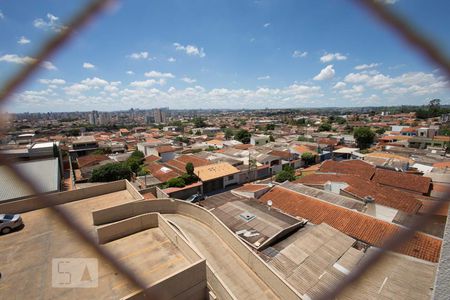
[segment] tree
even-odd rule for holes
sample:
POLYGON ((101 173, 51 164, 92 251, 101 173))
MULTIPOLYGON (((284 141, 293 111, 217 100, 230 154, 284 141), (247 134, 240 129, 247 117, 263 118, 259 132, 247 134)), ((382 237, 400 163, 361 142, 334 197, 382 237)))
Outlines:
POLYGON ((122 163, 111 163, 95 168, 90 179, 90 182, 107 182, 119 180, 124 179, 131 179, 132 173, 130 169, 126 164, 122 163))
POLYGON ((385 133, 386 130, 383 128, 379 128, 375 130, 376 133, 380 135, 385 133))
POLYGON ((190 175, 194 175, 194 166, 192 162, 188 162, 185 167, 186 171, 187 174, 190 175))
POLYGON ((170 187, 182 187, 186 186, 186 184, 184 180, 180 177, 176 177, 176 178, 169 179, 167 182, 167 186, 170 187))
POLYGON ((314 162, 314 160, 315 156, 310 152, 305 152, 303 153, 302 153, 301 157, 303 161, 304 161, 306 165, 308 165, 314 162))
POLYGON ((284 169, 276 175, 275 181, 277 182, 294 181, 295 179, 295 172, 293 168, 290 166, 286 165, 282 168, 284 169))
POLYGON ((251 134, 246 130, 242 129, 238 131, 234 137, 236 141, 237 140, 245 144, 251 143, 250 142, 251 134))
POLYGON ((194 125, 196 128, 200 128, 205 127, 208 125, 206 124, 204 119, 200 117, 195 117, 193 120, 194 125))
POLYGON ((332 128, 331 124, 327 123, 323 123, 319 126, 318 131, 330 131, 332 128))
POLYGON ((231 138, 232 138, 233 134, 233 130, 229 128, 227 128, 227 130, 226 128, 224 132, 225 134, 225 139, 228 140, 231 138))
POLYGON ((275 129, 275 125, 273 124, 267 124, 266 127, 267 132, 269 130, 274 130, 275 129))
POLYGON ((269 141, 271 142, 275 142, 275 140, 273 136, 274 135, 269 135, 269 141))
POLYGON ((131 171, 136 173, 139 171, 142 160, 136 157, 131 156, 125 161, 126 166, 128 166, 131 171))
POLYGON ((145 156, 144 153, 138 150, 134 150, 131 155, 130 157, 131 157, 143 160, 145 156))
POLYGON ((354 138, 355 138, 359 148, 364 149, 366 149, 371 146, 374 140, 375 134, 369 127, 359 127, 354 130, 354 138))

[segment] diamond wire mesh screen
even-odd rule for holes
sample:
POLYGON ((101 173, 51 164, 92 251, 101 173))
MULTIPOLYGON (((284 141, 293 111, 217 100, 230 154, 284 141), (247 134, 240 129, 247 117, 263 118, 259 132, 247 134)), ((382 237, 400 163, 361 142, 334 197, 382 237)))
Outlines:
MULTIPOLYGON (((31 63, 26 65, 6 82, 0 90, 0 105, 4 105, 18 88, 24 85, 30 77, 37 69, 39 65, 56 53, 63 45, 69 41, 74 33, 85 26, 113 1, 110 0, 94 0, 81 9, 66 26, 64 30, 54 36, 42 45, 40 49, 35 55, 36 59, 31 63)), ((351 0, 356 4, 367 10, 390 30, 396 33, 399 39, 403 40, 412 51, 417 51, 431 62, 441 68, 447 78, 450 78, 450 61, 439 48, 413 28, 408 20, 403 19, 391 11, 379 1, 363 0, 351 0)), ((0 154, 0 164, 7 167, 37 195, 37 200, 44 202, 56 217, 61 220, 63 224, 76 233, 81 242, 85 243, 95 251, 99 258, 108 262, 134 286, 139 289, 143 290, 147 289, 146 283, 127 267, 117 259, 114 255, 104 248, 99 246, 96 240, 81 228, 75 219, 71 217, 70 210, 61 206, 53 205, 51 199, 39 193, 32 179, 15 167, 14 162, 0 154)), ((320 299, 331 299, 336 297, 349 285, 354 282, 377 263, 387 251, 393 250, 413 237, 415 232, 420 230, 430 219, 432 215, 442 208, 448 198, 447 194, 433 205, 424 216, 416 216, 414 221, 410 227, 405 228, 385 242, 384 246, 378 251, 373 252, 366 260, 359 265, 347 276, 331 289, 322 295, 320 299)), ((151 294, 146 296, 151 298, 151 294)))

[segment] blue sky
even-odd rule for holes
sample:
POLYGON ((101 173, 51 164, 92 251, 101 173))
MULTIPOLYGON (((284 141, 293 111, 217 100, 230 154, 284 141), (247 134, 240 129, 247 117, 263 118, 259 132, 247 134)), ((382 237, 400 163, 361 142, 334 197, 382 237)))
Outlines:
MULTIPOLYGON (((13 112, 107 110, 162 107, 179 108, 271 108, 423 104, 434 98, 441 98, 444 103, 449 103, 449 85, 438 68, 413 51, 367 12, 351 1, 337 0, 305 1, 293 0, 165 1, 134 0, 119 2, 99 17, 45 64, 38 73, 14 97, 6 109, 13 112)), ((64 23, 85 1, 1 1, 0 6, 0 82, 4 81, 32 58, 42 41, 61 29, 64 23)), ((448 53, 450 48, 448 37, 450 1, 402 0, 385 0, 390 8, 409 18, 422 32, 435 41, 448 53)))

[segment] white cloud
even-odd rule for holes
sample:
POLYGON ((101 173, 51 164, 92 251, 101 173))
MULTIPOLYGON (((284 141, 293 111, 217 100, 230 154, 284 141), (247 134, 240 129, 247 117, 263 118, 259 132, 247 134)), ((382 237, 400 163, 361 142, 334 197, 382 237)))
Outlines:
POLYGON ((105 86, 109 84, 108 81, 105 80, 97 77, 92 77, 94 78, 87 78, 81 81, 81 84, 92 87, 96 87, 105 86))
POLYGON ((303 51, 295 50, 292 55, 293 58, 302 58, 306 57, 308 53, 307 51, 303 51))
POLYGON ((181 81, 188 83, 188 84, 192 84, 196 82, 198 80, 187 77, 184 77, 180 79, 183 80, 181 81))
POLYGON ((149 53, 145 51, 141 52, 139 52, 133 53, 127 56, 129 57, 129 58, 137 60, 144 59, 150 58, 149 57, 149 53))
POLYGON ((257 80, 269 80, 270 78, 270 76, 268 75, 264 76, 257 77, 257 80))
POLYGON ((325 80, 333 78, 335 74, 335 70, 333 69, 333 65, 328 65, 320 71, 321 72, 312 79, 317 80, 325 80))
POLYGON ((4 19, 5 17, 2 11, 0 9, 0 19, 4 19))
POLYGON ((125 72, 127 73, 126 74, 130 75, 134 75, 135 73, 133 71, 129 70, 125 72))
POLYGON ((206 56, 206 55, 203 48, 198 48, 197 46, 191 45, 187 44, 189 45, 184 46, 178 43, 174 43, 175 49, 178 51, 184 51, 187 55, 194 56, 198 56, 202 58, 206 56))
POLYGON ((0 61, 19 64, 29 64, 34 62, 35 60, 34 58, 27 56, 21 56, 14 54, 6 54, 0 57, 0 61))
POLYGON ((60 24, 59 19, 59 18, 50 13, 47 13, 46 18, 45 20, 41 18, 35 19, 33 22, 34 27, 44 30, 50 30, 55 32, 59 32, 63 29, 66 28, 60 24))
POLYGON ((345 87, 346 85, 346 83, 341 81, 339 82, 337 82, 333 87, 333 89, 341 89, 345 87))
POLYGON ((379 2, 385 4, 392 5, 399 1, 400 0, 376 0, 379 2))
POLYGON ((172 57, 170 57, 169 59, 168 57, 168 62, 172 62, 171 63, 176 61, 176 59, 172 57))
POLYGON ((95 67, 96 66, 88 62, 84 62, 82 66, 83 68, 88 69, 94 69, 95 67))
POLYGON ((174 78, 175 76, 171 73, 164 73, 152 70, 143 74, 147 77, 154 78, 174 78))
POLYGON ((39 82, 43 84, 52 85, 63 85, 67 82, 66 81, 62 79, 58 79, 57 78, 53 79, 40 79, 39 82))
POLYGON ((362 85, 353 85, 352 88, 348 89, 341 90, 339 93, 343 95, 345 99, 354 99, 354 98, 362 96, 362 95, 365 90, 364 86, 362 85))
POLYGON ((377 63, 372 63, 370 64, 364 64, 355 66, 354 70, 363 70, 377 67, 378 66, 380 65, 377 63))
POLYGON ((269 28, 267 27, 271 26, 271 23, 266 23, 262 26, 265 28, 269 28))
POLYGON ((135 87, 142 88, 146 88, 151 87, 158 84, 160 85, 164 85, 166 83, 165 79, 162 78, 158 80, 153 79, 149 79, 144 81, 134 81, 130 83, 130 86, 135 87))
MULTIPOLYGON (((0 61, 11 63, 20 64, 28 64, 32 63, 36 61, 34 58, 27 56, 21 56, 14 54, 6 54, 0 57, 0 61)), ((46 69, 51 70, 57 70, 56 66, 54 66, 51 62, 47 61, 43 61, 41 66, 46 69)))
POLYGON ((21 36, 19 40, 16 42, 21 45, 29 44, 31 41, 24 36, 21 36))
POLYGON ((81 93, 89 90, 90 88, 89 86, 82 84, 77 83, 65 88, 64 89, 65 93, 72 96, 75 95, 81 95, 81 93))
POLYGON ((328 53, 324 55, 320 58, 320 60, 321 62, 326 63, 336 60, 338 61, 342 60, 346 60, 347 58, 348 57, 344 55, 339 53, 328 53))

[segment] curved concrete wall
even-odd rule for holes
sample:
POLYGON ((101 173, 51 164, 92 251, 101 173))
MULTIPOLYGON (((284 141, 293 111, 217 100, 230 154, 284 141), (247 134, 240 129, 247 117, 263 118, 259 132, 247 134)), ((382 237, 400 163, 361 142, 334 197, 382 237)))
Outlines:
POLYGON ((99 225, 151 212, 178 214, 190 217, 204 224, 214 231, 255 273, 264 282, 282 299, 301 299, 300 295, 270 267, 246 245, 224 224, 214 215, 202 207, 179 200, 166 199, 164 200, 138 201, 121 205, 111 208, 95 211, 93 213, 93 221, 95 225, 99 225))

